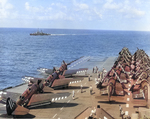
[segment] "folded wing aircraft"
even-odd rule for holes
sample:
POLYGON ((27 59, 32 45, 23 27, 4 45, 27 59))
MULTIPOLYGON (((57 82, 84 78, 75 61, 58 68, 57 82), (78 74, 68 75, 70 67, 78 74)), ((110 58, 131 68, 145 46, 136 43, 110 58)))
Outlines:
MULTIPOLYGON (((51 82, 51 85, 48 85, 44 87, 45 90, 45 87, 49 87, 54 89, 67 88, 68 88, 68 85, 72 83, 76 83, 81 82, 81 81, 83 78, 84 77, 78 78, 80 77, 76 78, 66 78, 62 76, 59 76, 61 77, 57 79, 53 79, 55 80, 51 82)), ((41 83, 43 83, 47 80, 43 78, 38 78, 29 76, 25 76, 25 77, 21 79, 24 80, 24 81, 30 83, 28 84, 33 83, 37 83, 38 80, 42 80, 41 83)))
POLYGON ((67 92, 59 93, 50 92, 54 89, 47 88, 49 89, 44 88, 47 93, 40 93, 40 87, 39 82, 40 84, 39 80, 37 84, 35 83, 30 86, 25 90, 23 94, 11 92, 3 91, 0 92, 1 101, 5 103, 6 103, 6 110, 8 115, 24 115, 28 113, 29 112, 29 108, 33 107, 37 107, 38 106, 50 104, 55 101, 67 98, 67 97, 71 94, 67 92))
MULTIPOLYGON (((66 63, 63 61, 64 64, 66 64, 66 73, 65 71, 64 76, 72 76, 74 74, 79 74, 85 72, 86 73, 88 69, 89 68, 83 68, 75 69, 72 67, 76 66, 76 65, 81 63, 82 62, 89 60, 89 57, 82 57, 80 58, 75 60, 69 63, 66 63)), ((57 67, 53 67, 53 69, 43 68, 39 68, 36 70, 44 74, 49 75, 50 75, 56 71, 60 69, 57 67)))
POLYGON ((31 77, 29 76, 28 78, 28 76, 24 78, 22 78, 22 80, 32 83, 37 83, 38 80, 42 80, 43 86, 44 84, 43 88, 45 85, 50 87, 54 89, 62 88, 64 87, 68 87, 68 86, 70 82, 75 82, 76 80, 76 82, 81 80, 82 79, 69 78, 65 78, 69 75, 72 75, 78 73, 76 72, 81 72, 85 71, 85 72, 89 69, 87 68, 83 68, 77 69, 67 70, 68 68, 67 69, 67 65, 63 60, 63 63, 59 69, 50 75, 49 76, 47 79, 39 78, 31 77))

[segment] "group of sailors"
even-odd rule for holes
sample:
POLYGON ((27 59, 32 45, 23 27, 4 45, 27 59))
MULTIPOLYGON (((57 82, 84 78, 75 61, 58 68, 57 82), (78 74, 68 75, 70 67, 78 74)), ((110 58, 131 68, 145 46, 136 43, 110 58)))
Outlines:
MULTIPOLYGON (((90 94, 91 96, 93 93, 93 88, 91 84, 89 88, 90 94)), ((74 101, 75 97, 75 91, 73 89, 72 94, 72 98, 74 101)), ((83 93, 83 85, 81 83, 81 93, 83 93)))
POLYGON ((97 67, 93 67, 93 73, 97 73, 98 71, 98 67, 96 66, 97 67))
MULTIPOLYGON (((107 70, 103 67, 102 71, 99 71, 97 66, 93 68, 93 73, 97 73, 97 78, 95 78, 95 82, 98 83, 98 82, 102 82, 105 77, 107 74, 107 70)), ((90 80, 90 75, 89 77, 89 82, 90 80)))
MULTIPOLYGON (((107 70, 103 67, 102 71, 99 71, 97 65, 95 68, 94 66, 92 73, 97 73, 97 77, 95 81, 98 81, 99 82, 104 79, 104 78, 107 74, 107 70)), ((96 113, 96 109, 95 106, 93 110, 91 110, 91 112, 90 116, 85 119, 91 119, 89 118, 93 119, 91 118, 95 117, 96 113)), ((91 84, 89 88, 90 94, 91 96, 93 93, 93 88, 91 84)), ((72 94, 72 98, 74 101, 75 97, 75 92, 73 89, 72 94)), ((81 93, 83 93, 83 86, 81 83, 81 93)), ((90 82, 90 79, 91 75, 89 74, 88 79, 90 82)))

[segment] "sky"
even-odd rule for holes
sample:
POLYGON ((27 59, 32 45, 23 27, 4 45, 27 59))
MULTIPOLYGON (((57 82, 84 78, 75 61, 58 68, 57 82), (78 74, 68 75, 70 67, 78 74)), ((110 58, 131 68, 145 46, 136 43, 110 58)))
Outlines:
POLYGON ((150 0, 0 0, 0 27, 4 27, 27 28, 53 28, 58 29, 56 28, 65 29, 83 29, 106 30, 123 30, 146 31, 150 31, 150 0))

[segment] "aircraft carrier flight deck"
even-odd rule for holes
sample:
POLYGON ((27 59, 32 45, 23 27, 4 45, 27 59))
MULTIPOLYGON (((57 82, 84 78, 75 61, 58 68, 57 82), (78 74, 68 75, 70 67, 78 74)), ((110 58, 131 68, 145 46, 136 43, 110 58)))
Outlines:
MULTIPOLYGON (((23 118, 44 119, 88 119, 88 118, 92 112, 96 109, 96 113, 94 118, 92 119, 96 119, 101 113, 103 119, 123 119, 120 115, 120 107, 118 106, 121 106, 124 112, 124 116, 129 115, 133 118, 137 118, 144 113, 146 113, 142 110, 148 110, 145 106, 145 102, 142 100, 132 100, 131 95, 119 96, 111 96, 111 101, 108 100, 108 95, 102 95, 96 85, 97 73, 93 73, 93 67, 97 66, 99 71, 102 71, 104 67, 108 72, 110 70, 117 59, 117 57, 109 57, 105 58, 93 57, 84 57, 80 59, 79 59, 73 63, 67 68, 69 69, 86 68, 88 68, 87 72, 80 72, 80 76, 81 75, 85 73, 88 74, 87 76, 82 78, 83 80, 76 81, 72 81, 67 88, 59 89, 53 91, 56 93, 64 92, 68 92, 70 93, 69 97, 66 98, 62 100, 56 99, 58 100, 54 99, 51 103, 51 104, 35 107, 30 107, 29 109, 29 113, 25 115, 7 115, 6 108, 6 104, 0 103, 0 118, 23 118), (92 94, 90 94, 90 87, 94 88, 93 89, 92 94), (73 100, 72 94, 74 91, 74 98, 73 100), (137 113, 140 109, 142 113, 137 113), (90 74, 90 81, 89 78, 89 74, 90 74), (82 93, 81 90, 81 85, 82 87, 82 93), (138 108, 135 107, 137 106, 138 108), (140 108, 138 107, 141 106, 140 108), (98 110, 101 109, 100 111, 98 110)), ((9 89, 5 89, 5 91, 7 91, 15 93, 23 93, 29 85, 26 83, 23 84, 9 89)))

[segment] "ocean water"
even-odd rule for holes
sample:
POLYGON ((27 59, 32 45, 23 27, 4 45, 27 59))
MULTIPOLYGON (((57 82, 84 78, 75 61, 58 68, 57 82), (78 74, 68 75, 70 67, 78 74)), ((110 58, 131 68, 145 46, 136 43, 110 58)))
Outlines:
POLYGON ((25 75, 39 77, 39 73, 37 72, 37 68, 42 67, 47 68, 51 68, 54 66, 60 66, 63 59, 68 62, 76 59, 82 56, 88 56, 104 58, 113 56, 117 57, 122 48, 125 47, 129 48, 129 49, 132 54, 138 49, 136 48, 143 49, 150 56, 150 32, 138 31, 116 31, 94 30, 82 30, 60 29, 41 29, 45 33, 50 33, 50 36, 30 36, 30 34, 35 32, 39 29, 23 28, 0 28, 0 90, 11 86, 15 86, 24 82, 20 79, 25 75))

